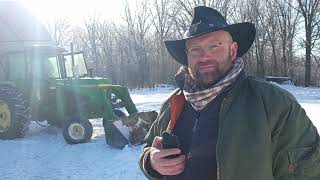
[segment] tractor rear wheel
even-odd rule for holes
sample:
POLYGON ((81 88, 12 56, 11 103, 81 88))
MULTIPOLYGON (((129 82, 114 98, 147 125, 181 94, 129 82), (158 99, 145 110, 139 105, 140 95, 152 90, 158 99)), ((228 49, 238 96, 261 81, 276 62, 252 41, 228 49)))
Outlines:
POLYGON ((4 86, 6 87, 0 87, 0 139, 12 139, 22 137, 25 135, 29 128, 30 120, 30 112, 27 104, 22 94, 18 92, 15 88, 8 86, 4 86))
POLYGON ((76 144, 88 142, 91 139, 93 131, 93 127, 91 123, 87 118, 75 117, 73 118, 72 118, 67 122, 64 125, 62 129, 63 136, 65 140, 68 144, 76 144))

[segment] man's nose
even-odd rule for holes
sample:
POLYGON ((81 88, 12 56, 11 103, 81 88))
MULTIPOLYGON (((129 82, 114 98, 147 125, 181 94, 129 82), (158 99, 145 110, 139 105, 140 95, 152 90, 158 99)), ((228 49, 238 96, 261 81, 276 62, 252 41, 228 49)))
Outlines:
POLYGON ((202 53, 200 60, 201 62, 205 62, 212 58, 212 54, 209 54, 211 53, 206 50, 203 50, 202 53))

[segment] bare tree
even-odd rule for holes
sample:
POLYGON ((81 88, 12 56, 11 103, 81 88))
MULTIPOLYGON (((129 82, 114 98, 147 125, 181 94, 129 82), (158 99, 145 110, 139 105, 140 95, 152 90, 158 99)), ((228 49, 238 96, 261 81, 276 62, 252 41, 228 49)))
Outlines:
POLYGON ((100 20, 98 16, 99 15, 94 15, 90 16, 86 19, 84 19, 84 22, 86 30, 86 37, 88 48, 88 55, 91 60, 93 63, 95 71, 95 74, 100 76, 104 76, 104 70, 105 68, 102 61, 101 62, 100 53, 100 43, 99 38, 100 24, 100 20))
POLYGON ((152 11, 153 15, 152 22, 153 26, 155 29, 154 35, 155 41, 154 48, 156 53, 155 56, 156 59, 153 68, 152 68, 155 73, 157 77, 155 78, 158 83, 163 83, 167 82, 171 79, 174 72, 171 71, 172 67, 176 67, 174 71, 177 69, 176 65, 167 52, 164 44, 164 40, 168 39, 175 36, 174 33, 172 35, 173 25, 171 16, 176 16, 176 12, 170 12, 173 4, 171 0, 153 0, 153 7, 154 11, 152 11))
POLYGON ((305 86, 307 86, 311 85, 311 56, 312 50, 316 42, 316 41, 320 39, 320 37, 317 30, 317 26, 319 25, 320 21, 320 1, 318 0, 297 0, 298 6, 298 10, 302 15, 304 19, 305 31, 305 48, 306 52, 305 57, 305 86))
POLYGON ((115 25, 107 21, 104 21, 100 23, 98 31, 98 38, 100 43, 101 53, 103 63, 106 68, 104 68, 105 74, 112 79, 116 78, 115 77, 113 54, 115 52, 113 52, 115 41, 115 25))
POLYGON ((260 22, 263 28, 266 32, 267 37, 269 42, 271 46, 271 55, 270 59, 272 59, 271 63, 272 65, 272 69, 271 74, 276 75, 277 75, 278 71, 277 51, 277 41, 279 36, 278 33, 278 26, 276 18, 274 15, 275 13, 273 5, 272 2, 269 1, 265 2, 260 2, 260 7, 254 8, 256 9, 256 13, 258 16, 260 20, 260 22))
POLYGON ((48 21, 47 24, 47 28, 49 33, 51 37, 55 42, 58 46, 64 47, 68 47, 70 42, 71 38, 70 34, 71 30, 70 20, 68 18, 62 17, 60 18, 53 18, 53 19, 48 21))
MULTIPOLYGON (((293 77, 293 53, 293 41, 297 31, 297 27, 299 14, 284 0, 275 0, 276 5, 275 3, 274 9, 276 10, 276 16, 278 20, 279 28, 279 37, 281 38, 282 52, 281 59, 283 67, 282 70, 282 76, 288 76, 290 71, 290 76, 293 77)), ((287 0, 291 5, 292 1, 293 0, 287 0)))
POLYGON ((125 37, 127 42, 129 46, 129 53, 133 55, 131 57, 135 59, 135 63, 137 67, 136 72, 135 80, 139 86, 143 87, 146 86, 150 86, 151 82, 148 76, 150 73, 149 71, 150 61, 148 61, 149 56, 148 53, 150 47, 147 40, 149 31, 152 23, 151 20, 151 11, 147 9, 149 9, 149 4, 147 0, 144 0, 137 2, 134 12, 132 12, 132 8, 128 2, 126 1, 123 19, 124 19, 126 25, 122 26, 124 32, 123 36, 125 37))
POLYGON ((192 11, 195 6, 203 6, 212 7, 219 10, 226 19, 228 18, 226 17, 230 14, 229 9, 231 9, 230 3, 231 5, 232 0, 192 0, 188 1, 184 0, 175 0, 176 4, 181 8, 181 10, 192 16, 192 11))
POLYGON ((262 2, 258 0, 254 0, 252 1, 248 0, 247 3, 249 7, 250 5, 253 10, 253 13, 251 17, 252 18, 251 23, 252 21, 255 25, 257 30, 256 37, 254 43, 254 47, 256 56, 257 76, 262 77, 264 77, 265 73, 265 66, 266 52, 265 52, 267 44, 267 32, 261 20, 266 20, 265 18, 263 19, 260 18, 265 16, 260 16, 257 14, 263 6, 259 3, 262 2))

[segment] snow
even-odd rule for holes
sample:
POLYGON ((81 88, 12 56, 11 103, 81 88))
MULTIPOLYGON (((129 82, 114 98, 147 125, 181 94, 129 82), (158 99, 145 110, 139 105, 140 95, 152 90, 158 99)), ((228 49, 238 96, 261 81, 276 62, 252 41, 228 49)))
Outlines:
MULTIPOLYGON (((94 129, 93 137, 89 143, 73 145, 66 144, 61 133, 61 129, 54 127, 42 127, 33 122, 27 136, 21 139, 11 140, 0 140, 0 173, 1 179, 10 180, 83 180, 93 179, 96 180, 107 180, 105 179, 120 180, 135 180, 146 179, 140 170, 138 164, 139 156, 142 150, 142 145, 138 146, 128 146, 121 150, 110 147, 105 141, 104 132, 101 119, 95 119, 90 121, 92 122, 94 129)), ((165 85, 161 85, 160 87, 149 89, 131 90, 130 92, 134 103, 136 104, 139 111, 159 110, 162 104, 167 98, 174 87, 165 85)), ((292 86, 280 86, 293 94, 297 99, 317 128, 320 129, 320 88, 307 88, 292 86)))

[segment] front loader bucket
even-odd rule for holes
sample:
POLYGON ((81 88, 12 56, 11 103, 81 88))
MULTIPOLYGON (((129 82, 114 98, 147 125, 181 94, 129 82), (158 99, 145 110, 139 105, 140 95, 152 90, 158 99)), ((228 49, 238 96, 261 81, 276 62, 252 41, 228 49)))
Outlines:
POLYGON ((129 116, 118 118, 113 121, 108 120, 103 122, 104 127, 105 131, 106 142, 110 145, 117 148, 123 148, 125 145, 130 144, 134 145, 142 143, 144 138, 148 131, 152 123, 153 123, 157 116, 157 112, 153 111, 149 111, 151 112, 141 112, 129 115, 129 116))

